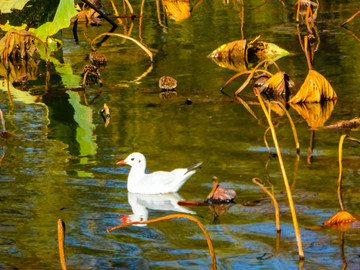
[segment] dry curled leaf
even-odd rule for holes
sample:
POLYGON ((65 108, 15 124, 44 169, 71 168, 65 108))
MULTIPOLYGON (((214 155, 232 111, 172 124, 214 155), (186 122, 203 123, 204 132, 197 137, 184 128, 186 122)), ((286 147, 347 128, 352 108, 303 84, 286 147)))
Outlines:
POLYGON ((291 107, 297 111, 306 121, 308 125, 311 129, 315 129, 319 127, 323 127, 328 118, 331 116, 333 110, 336 103, 336 101, 325 101, 327 102, 319 103, 297 103, 299 104, 290 103, 291 107))
POLYGON ((315 102, 319 102, 327 100, 336 100, 337 96, 334 90, 326 78, 316 71, 314 70, 310 70, 303 84, 297 94, 288 101, 291 103, 299 103, 306 102, 310 103, 315 102))
POLYGON ((167 16, 175 20, 176 21, 180 21, 186 19, 191 16, 190 15, 190 1, 188 0, 162 0, 162 3, 166 10, 166 12, 167 16))

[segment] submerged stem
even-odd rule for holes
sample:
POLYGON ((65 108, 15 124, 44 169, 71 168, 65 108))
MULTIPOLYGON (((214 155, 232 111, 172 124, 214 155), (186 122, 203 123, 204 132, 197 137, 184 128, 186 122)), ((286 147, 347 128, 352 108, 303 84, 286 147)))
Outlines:
POLYGON ((276 137, 276 133, 272 122, 261 97, 260 98, 260 93, 258 89, 256 87, 255 90, 261 106, 268 121, 271 131, 278 158, 283 178, 289 203, 290 208, 292 216, 293 223, 296 237, 298 247, 298 251, 300 260, 304 260, 304 256, 298 224, 296 214, 292 197, 291 191, 285 170, 278 142, 276 137))

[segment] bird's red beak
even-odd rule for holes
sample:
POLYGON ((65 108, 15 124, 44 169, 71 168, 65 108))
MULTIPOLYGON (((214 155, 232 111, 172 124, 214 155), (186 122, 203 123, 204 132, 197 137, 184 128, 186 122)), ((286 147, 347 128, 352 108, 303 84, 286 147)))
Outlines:
POLYGON ((127 164, 125 161, 126 160, 122 160, 116 163, 118 164, 116 165, 127 164))

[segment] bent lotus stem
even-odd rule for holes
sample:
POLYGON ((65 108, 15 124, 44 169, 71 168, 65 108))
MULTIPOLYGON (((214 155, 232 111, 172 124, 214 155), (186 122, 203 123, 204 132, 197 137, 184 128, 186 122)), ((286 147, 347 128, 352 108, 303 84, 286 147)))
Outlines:
POLYGON ((360 12, 360 10, 358 11, 353 15, 346 21, 341 25, 343 27, 357 16, 360 12))
POLYGON ((117 33, 102 33, 93 40, 92 39, 91 46, 92 48, 95 52, 95 47, 94 49, 93 44, 95 41, 96 40, 102 36, 106 35, 113 36, 117 36, 133 41, 135 43, 149 55, 151 62, 153 62, 153 56, 149 49, 148 50, 145 46, 135 39, 125 35, 117 33))
POLYGON ((129 9, 131 14, 134 14, 133 9, 129 1, 128 0, 124 0, 129 9))
MULTIPOLYGON (((279 72, 280 70, 277 64, 271 59, 266 59, 262 61, 258 63, 258 64, 250 73, 250 74, 247 79, 239 89, 235 92, 235 96, 239 95, 240 92, 248 85, 250 81, 253 77, 256 71, 257 72, 261 72, 266 74, 270 76, 270 77, 274 75, 273 74, 266 70, 261 69, 257 69, 263 64, 267 64, 265 63, 269 62, 273 63, 278 70, 279 72)), ((233 78, 235 77, 234 75, 233 78)))
POLYGON ((308 38, 306 35, 304 38, 304 50, 308 65, 309 70, 312 70, 312 66, 311 61, 308 50, 308 38))
POLYGON ((64 250, 65 229, 65 225, 63 221, 60 219, 58 219, 58 242, 60 259, 62 270, 66 270, 66 264, 64 250))
POLYGON ((338 190, 337 188, 338 194, 338 198, 341 210, 344 211, 343 200, 342 202, 341 185, 343 172, 342 159, 342 155, 343 143, 345 139, 346 138, 347 138, 358 143, 360 143, 360 141, 345 134, 343 134, 340 139, 339 144, 339 151, 338 149, 339 157, 339 167, 338 186, 338 190))
POLYGON ((298 251, 300 260, 304 260, 304 256, 299 229, 296 214, 292 197, 291 191, 287 177, 281 154, 279 146, 276 135, 275 129, 261 97, 260 98, 260 93, 258 89, 256 87, 255 90, 261 106, 268 121, 271 131, 278 158, 285 186, 288 199, 291 212, 297 243, 298 247, 298 251))
POLYGON ((134 222, 126 223, 110 228, 105 231, 110 232, 117 229, 131 225, 140 224, 147 224, 156 222, 166 220, 177 218, 186 218, 195 222, 196 222, 203 232, 206 238, 210 253, 212 262, 212 270, 216 270, 216 259, 214 250, 210 237, 203 224, 197 219, 192 216, 185 214, 172 214, 174 215, 170 215, 150 220, 144 221, 138 221, 134 222))
POLYGON ((298 139, 296 128, 294 123, 288 111, 282 103, 278 101, 272 101, 269 103, 269 107, 271 107, 271 103, 275 103, 277 104, 283 109, 287 116, 291 125, 294 137, 295 144, 296 146, 296 150, 299 155, 300 151, 300 145, 298 139))
POLYGON ((258 178, 254 178, 252 179, 253 183, 257 184, 265 193, 267 193, 272 200, 274 204, 275 212, 276 226, 277 232, 279 232, 281 231, 280 224, 279 213, 279 209, 277 201, 273 194, 272 194, 266 189, 264 185, 259 182, 259 181, 263 181, 262 180, 258 178))
MULTIPOLYGON (((255 72, 262 72, 270 76, 273 76, 273 74, 266 70, 260 69, 258 69, 261 65, 265 63, 267 60, 262 60, 264 61, 259 62, 257 66, 253 69, 251 71, 247 71, 241 72, 236 74, 227 81, 220 90, 223 93, 224 88, 232 81, 236 78, 242 75, 246 74, 250 74, 246 82, 240 87, 242 89, 237 90, 238 93, 242 91, 248 84, 253 76, 254 76, 255 72)), ((235 95, 237 95, 236 92, 235 95)))

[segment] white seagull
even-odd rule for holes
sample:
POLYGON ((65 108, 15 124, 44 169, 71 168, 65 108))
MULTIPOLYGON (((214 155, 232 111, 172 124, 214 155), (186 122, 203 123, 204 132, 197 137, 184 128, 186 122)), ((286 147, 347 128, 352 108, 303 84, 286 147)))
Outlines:
MULTIPOLYGON (((189 214, 194 214, 196 213, 185 207, 178 205, 178 201, 185 199, 177 193, 159 194, 141 194, 128 192, 128 201, 132 209, 133 214, 127 215, 121 215, 121 219, 123 223, 126 223, 138 221, 148 221, 149 212, 152 212, 152 210, 169 211, 179 212, 189 214)), ((138 224, 134 226, 146 226, 146 224, 138 224)))
POLYGON ((150 194, 155 194, 177 192, 180 188, 196 171, 200 166, 202 162, 196 164, 187 168, 175 169, 169 172, 159 171, 147 174, 145 173, 146 165, 146 160, 143 154, 136 152, 131 154, 124 160, 117 162, 118 165, 122 164, 126 164, 131 166, 130 172, 128 176, 127 188, 129 192, 135 193, 150 194))

